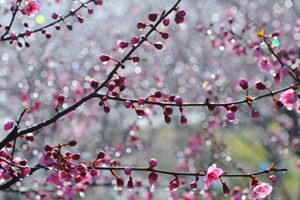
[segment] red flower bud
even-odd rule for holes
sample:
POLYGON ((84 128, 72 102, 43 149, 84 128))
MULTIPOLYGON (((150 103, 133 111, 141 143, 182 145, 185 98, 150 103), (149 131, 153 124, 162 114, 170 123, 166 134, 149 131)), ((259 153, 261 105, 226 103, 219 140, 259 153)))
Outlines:
POLYGON ((169 25, 170 21, 169 19, 164 19, 163 22, 164 25, 167 26, 169 25))
POLYGON ((242 78, 240 79, 239 80, 239 85, 245 90, 249 89, 248 88, 248 81, 246 79, 242 78))
POLYGON ((157 160, 154 158, 153 158, 149 160, 149 163, 151 167, 155 167, 157 164, 157 160))
POLYGON ((255 83, 256 88, 259 90, 264 90, 266 87, 267 86, 263 83, 259 81, 255 83))
POLYGON ((182 115, 181 118, 181 123, 182 125, 186 125, 187 123, 187 119, 185 115, 182 115))
POLYGON ((161 50, 163 47, 162 43, 158 42, 154 44, 154 47, 159 50, 161 50))
POLYGON ((128 47, 129 43, 125 41, 123 41, 119 43, 120 48, 124 49, 128 47))
POLYGON ((79 153, 75 153, 77 154, 73 154, 72 157, 73 160, 79 160, 81 158, 81 154, 79 153))
POLYGON ((68 145, 72 147, 76 146, 77 142, 76 140, 73 140, 69 142, 68 145))
POLYGON ((92 80, 91 82, 91 86, 94 90, 95 89, 99 86, 99 82, 95 80, 92 80))
POLYGON ((127 175, 130 175, 131 173, 131 167, 127 167, 124 169, 124 173, 127 175))
POLYGON ((153 22, 155 22, 157 18, 157 13, 152 12, 148 15, 148 19, 153 22))
POLYGON ((227 182, 223 182, 223 187, 222 185, 223 189, 223 192, 225 196, 229 196, 230 194, 230 190, 226 183, 227 182))
POLYGON ((110 59, 111 58, 107 55, 104 54, 100 56, 101 63, 102 62, 108 62, 110 59))
POLYGON ((105 156, 105 152, 104 151, 100 151, 97 156, 97 159, 103 159, 105 156))
POLYGON ((63 103, 65 98, 63 94, 59 94, 61 95, 58 95, 57 99, 59 101, 57 102, 61 104, 62 103, 63 103))

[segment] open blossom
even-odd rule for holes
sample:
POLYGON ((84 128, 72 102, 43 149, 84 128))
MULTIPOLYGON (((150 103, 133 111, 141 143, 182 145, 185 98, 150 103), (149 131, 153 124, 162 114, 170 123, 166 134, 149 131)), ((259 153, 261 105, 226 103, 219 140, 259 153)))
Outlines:
POLYGON ((268 58, 262 57, 261 58, 258 62, 258 65, 262 71, 264 71, 269 72, 271 68, 271 64, 268 58))
POLYGON ((257 199, 264 198, 271 193, 273 189, 271 185, 267 183, 262 183, 253 188, 253 191, 251 197, 253 199, 257 199))
POLYGON ((293 89, 290 89, 282 93, 280 97, 280 101, 285 105, 288 110, 293 110, 295 106, 295 104, 297 100, 297 96, 295 94, 293 89))
POLYGON ((218 181, 220 175, 222 175, 223 171, 222 169, 218 168, 216 168, 216 164, 213 164, 213 165, 209 167, 207 171, 205 176, 204 177, 204 186, 206 190, 209 188, 210 184, 211 184, 218 181))
POLYGON ((51 154, 50 155, 43 153, 42 154, 39 160, 39 164, 42 165, 49 165, 55 163, 55 161, 51 154))
POLYGON ((55 185, 59 187, 63 187, 63 182, 60 178, 58 174, 59 173, 52 173, 48 175, 45 181, 46 182, 54 183, 55 185))
POLYGON ((23 9, 21 10, 22 14, 29 16, 32 14, 34 13, 32 12, 38 12, 40 10, 40 6, 38 2, 35 0, 28 0, 30 1, 25 1, 25 4, 23 9))

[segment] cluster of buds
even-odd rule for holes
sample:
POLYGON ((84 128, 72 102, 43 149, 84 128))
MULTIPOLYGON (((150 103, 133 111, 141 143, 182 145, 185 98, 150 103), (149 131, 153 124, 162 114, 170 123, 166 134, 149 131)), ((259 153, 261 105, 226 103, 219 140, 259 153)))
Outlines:
POLYGON ((253 199, 257 199, 264 198, 271 193, 273 189, 271 185, 269 183, 265 183, 261 182, 254 176, 253 176, 250 183, 250 186, 253 191, 251 197, 253 199))
MULTIPOLYGON (((136 108, 132 103, 130 100, 126 100, 124 103, 124 106, 127 108, 133 107, 131 108, 133 109, 137 112, 135 113, 140 117, 138 118, 142 118, 145 114, 145 111, 144 110, 140 108, 136 108)), ((145 99, 141 98, 138 99, 138 103, 142 108, 145 102, 145 99)))
MULTIPOLYGON (((280 99, 274 97, 274 95, 272 96, 274 101, 279 108, 281 108, 285 105, 288 110, 293 110, 296 104, 297 99, 300 98, 300 93, 296 93, 295 90, 296 88, 292 85, 291 84, 290 88, 281 94, 280 99)), ((268 89, 265 84, 260 81, 259 81, 255 83, 256 90, 257 89, 261 91, 266 90, 268 90, 269 92, 273 92, 272 91, 269 87, 268 89)), ((252 113, 252 117, 254 117, 252 113)))
POLYGON ((42 153, 38 163, 47 167, 51 167, 51 172, 46 179, 45 182, 53 183, 59 188, 63 187, 63 180, 73 180, 78 183, 86 179, 88 169, 86 165, 82 163, 76 164, 72 162, 77 161, 81 158, 81 153, 76 153, 66 152, 64 156, 62 153, 62 148, 68 146, 73 147, 77 145, 77 141, 73 140, 72 141, 52 147, 51 145, 46 145, 44 148, 47 153, 42 153), (60 173, 59 175, 59 171, 63 171, 60 173))
POLYGON ((227 117, 227 118, 230 122, 234 121, 235 117, 235 113, 238 109, 238 108, 236 104, 234 104, 227 107, 228 112, 227 117))
POLYGON ((133 190, 133 177, 132 179, 131 174, 132 168, 131 167, 127 167, 124 169, 124 173, 129 176, 129 179, 127 185, 128 190, 131 191, 133 190))
MULTIPOLYGON (((187 119, 185 115, 183 115, 183 111, 182 104, 183 102, 180 96, 176 96, 173 94, 171 94, 168 99, 167 101, 174 102, 178 105, 180 105, 179 110, 181 112, 181 116, 180 121, 182 125, 186 125, 187 123, 187 119)), ((167 120, 166 123, 168 122, 167 120)))
POLYGON ((129 45, 130 44, 134 45, 133 46, 138 44, 140 41, 140 37, 136 36, 134 36, 131 38, 131 42, 130 43, 126 41, 122 41, 119 43, 119 47, 122 49, 126 49, 129 45))
POLYGON ((100 57, 101 62, 105 65, 111 60, 116 61, 117 62, 116 67, 118 65, 123 69, 125 69, 125 65, 118 60, 110 57, 111 56, 105 55, 107 54, 102 54, 100 57))
MULTIPOLYGON (((240 79, 239 80, 239 84, 241 88, 247 92, 247 97, 246 97, 248 105, 251 109, 252 118, 256 119, 257 117, 258 119, 259 113, 256 109, 252 108, 252 100, 250 96, 248 94, 248 81, 246 79, 242 78, 240 79)), ((262 87, 263 89, 263 84, 256 84, 257 89, 262 90, 263 90, 262 87)))
POLYGON ((175 16, 174 20, 176 24, 180 24, 184 22, 184 17, 186 14, 187 13, 183 10, 177 10, 175 16))
POLYGON ((98 104, 99 106, 103 106, 103 109, 105 113, 109 113, 110 112, 110 108, 104 103, 107 101, 107 97, 105 96, 104 95, 101 99, 101 100, 98 104))
POLYGON ((26 176, 30 174, 31 170, 29 166, 27 164, 28 161, 24 159, 20 159, 15 157, 13 159, 5 150, 1 150, 0 153, 1 166, 0 173, 0 178, 6 180, 10 179, 14 177, 18 177, 18 178, 22 179, 26 176))
MULTIPOLYGON (((156 183, 158 180, 158 175, 155 171, 151 171, 148 176, 149 183, 151 188, 154 188, 156 183)), ((149 160, 149 166, 150 164, 149 168, 151 169, 155 169, 154 168, 157 164, 157 160, 154 158, 153 158, 149 160)))

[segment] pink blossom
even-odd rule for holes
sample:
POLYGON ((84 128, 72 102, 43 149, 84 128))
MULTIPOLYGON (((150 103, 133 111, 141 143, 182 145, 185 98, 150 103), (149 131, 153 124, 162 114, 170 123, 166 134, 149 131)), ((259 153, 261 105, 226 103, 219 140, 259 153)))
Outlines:
POLYGON ((258 62, 258 65, 262 71, 264 71, 269 72, 271 68, 271 64, 268 58, 262 57, 261 58, 258 62))
POLYGON ((38 2, 35 0, 28 0, 30 1, 25 1, 25 4, 23 9, 21 10, 22 14, 29 16, 32 14, 34 13, 32 12, 38 12, 40 10, 40 6, 38 2))
POLYGON ((209 188, 210 184, 211 184, 218 181, 220 175, 222 175, 223 171, 222 169, 218 168, 216 168, 216 164, 213 164, 213 165, 209 167, 207 171, 205 176, 204 177, 204 186, 206 190, 209 188))
POLYGON ((46 182, 54 183, 55 185, 59 187, 63 187, 63 182, 59 177, 58 173, 54 172, 56 173, 52 173, 48 175, 45 181, 46 182))
POLYGON ((297 96, 295 94, 293 89, 290 89, 282 93, 279 100, 285 105, 288 110, 292 110, 294 109, 297 98, 297 96))
POLYGON ((257 199, 264 198, 271 193, 273 189, 271 185, 267 183, 262 183, 253 188, 253 191, 251 197, 253 199, 257 199))
POLYGON ((55 163, 55 161, 51 154, 49 156, 47 153, 47 155, 44 153, 43 152, 39 160, 39 164, 41 165, 45 164, 43 165, 49 165, 55 163))
POLYGON ((6 132, 7 131, 11 129, 12 128, 13 128, 14 121, 13 123, 13 121, 9 121, 7 122, 6 122, 3 128, 6 132))

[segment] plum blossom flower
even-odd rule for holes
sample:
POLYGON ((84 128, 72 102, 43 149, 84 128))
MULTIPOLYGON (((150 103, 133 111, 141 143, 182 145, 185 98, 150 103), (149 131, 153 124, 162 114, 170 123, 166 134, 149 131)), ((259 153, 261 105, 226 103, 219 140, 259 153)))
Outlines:
POLYGON ((48 182, 53 183, 57 186, 59 187, 63 187, 63 182, 60 178, 58 174, 59 173, 54 172, 54 173, 49 174, 46 179, 45 182, 48 182))
POLYGON ((258 62, 258 65, 262 71, 264 71, 269 72, 271 68, 271 64, 268 58, 262 57, 261 58, 258 62))
POLYGON ((38 12, 40 10, 40 6, 38 2, 35 0, 28 0, 30 1, 25 1, 25 4, 23 9, 21 10, 22 14, 29 16, 32 14, 34 13, 32 12, 38 12))
POLYGON ((45 164, 43 165, 49 165, 55 163, 55 161, 51 154, 50 155, 43 153, 42 154, 39 160, 39 164, 41 165, 45 164))
POLYGON ((285 105, 288 110, 293 110, 295 106, 297 100, 297 96, 295 94, 293 89, 290 89, 282 93, 280 97, 280 101, 285 105))
POLYGON ((206 190, 209 188, 210 184, 211 184, 218 181, 220 175, 222 175, 223 171, 222 169, 218 168, 216 168, 216 164, 213 164, 213 165, 209 167, 207 171, 205 176, 204 177, 204 186, 206 190))
POLYGON ((257 199, 264 198, 271 193, 273 189, 271 185, 267 183, 262 183, 253 188, 253 191, 251 197, 253 199, 257 199))

